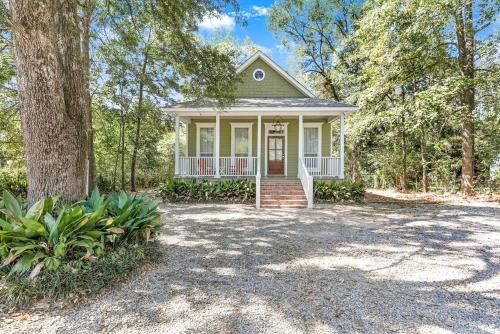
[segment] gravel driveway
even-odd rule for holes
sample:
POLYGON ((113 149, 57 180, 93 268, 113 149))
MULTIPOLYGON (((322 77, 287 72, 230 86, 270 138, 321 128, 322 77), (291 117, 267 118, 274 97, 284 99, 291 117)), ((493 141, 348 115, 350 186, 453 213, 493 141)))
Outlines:
POLYGON ((161 238, 165 255, 156 267, 141 276, 130 280, 93 302, 73 308, 47 312, 4 323, 0 328, 1 333, 116 333, 391 333, 500 333, 500 208, 495 206, 408 205, 366 204, 360 206, 340 205, 322 209, 306 210, 256 210, 248 206, 222 206, 186 205, 164 206, 166 228, 161 238))

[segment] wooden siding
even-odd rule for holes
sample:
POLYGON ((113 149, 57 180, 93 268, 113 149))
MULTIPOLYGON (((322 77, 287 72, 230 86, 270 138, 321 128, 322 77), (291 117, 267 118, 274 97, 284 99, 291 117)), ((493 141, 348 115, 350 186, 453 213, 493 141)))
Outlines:
MULTIPOLYGON (((252 156, 257 156, 257 118, 253 119, 247 118, 227 118, 221 117, 220 122, 220 157, 231 156, 231 123, 252 123, 252 156)), ((298 128, 299 123, 298 119, 283 119, 282 122, 288 123, 287 171, 287 175, 294 177, 298 175, 298 128)), ((211 119, 192 119, 190 124, 188 124, 188 156, 196 156, 196 145, 197 141, 196 134, 196 123, 215 123, 215 118, 211 119)), ((326 118, 321 120, 314 120, 309 122, 323 122, 322 131, 322 145, 321 152, 322 156, 329 156, 331 148, 330 135, 331 127, 326 118)), ((262 175, 265 175, 265 128, 264 123, 273 122, 273 119, 263 117, 262 122, 261 154, 262 152, 261 167, 262 175)), ((304 120, 304 123, 308 123, 308 120, 304 120)))
POLYGON ((240 74, 243 81, 237 84, 236 97, 244 98, 257 97, 308 97, 291 84, 277 72, 260 59, 257 59, 247 68, 240 74), (253 71, 259 68, 265 71, 265 78, 261 81, 256 81, 253 77, 253 71))

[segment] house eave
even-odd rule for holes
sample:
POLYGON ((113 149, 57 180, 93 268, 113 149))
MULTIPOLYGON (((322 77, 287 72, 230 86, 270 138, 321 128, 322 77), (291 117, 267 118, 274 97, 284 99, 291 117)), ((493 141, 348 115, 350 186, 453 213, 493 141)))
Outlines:
POLYGON ((221 110, 209 107, 210 108, 169 108, 165 110, 168 114, 175 116, 214 116, 217 114, 228 116, 256 116, 260 114, 263 116, 269 115, 273 116, 277 115, 296 116, 302 115, 307 116, 327 116, 336 115, 341 113, 345 113, 349 114, 357 111, 359 107, 278 107, 259 107, 255 108, 249 107, 240 107, 228 108, 221 110))

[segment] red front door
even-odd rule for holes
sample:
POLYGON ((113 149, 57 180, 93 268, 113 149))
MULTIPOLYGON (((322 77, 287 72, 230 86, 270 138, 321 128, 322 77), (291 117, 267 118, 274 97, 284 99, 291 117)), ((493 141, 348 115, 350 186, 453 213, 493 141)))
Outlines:
POLYGON ((268 175, 284 175, 285 150, 284 140, 284 136, 268 136, 268 175))

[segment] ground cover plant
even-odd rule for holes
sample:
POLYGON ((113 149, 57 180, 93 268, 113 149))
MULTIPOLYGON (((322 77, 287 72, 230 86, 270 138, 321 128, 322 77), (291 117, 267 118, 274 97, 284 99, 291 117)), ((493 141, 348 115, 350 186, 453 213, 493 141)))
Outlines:
MULTIPOLYGON (((141 253, 161 227, 160 218, 157 208, 158 203, 143 196, 124 193, 103 195, 96 189, 87 200, 75 203, 58 205, 58 196, 43 198, 28 208, 20 198, 16 198, 9 191, 4 191, 0 203, 0 258, 3 267, 0 273, 3 283, 1 298, 8 301, 18 300, 22 304, 40 295, 35 291, 28 291, 19 287, 37 285, 34 280, 39 281, 38 285, 43 291, 41 283, 57 276, 59 281, 73 281, 69 278, 75 270, 80 271, 82 267, 91 272, 97 272, 99 267, 106 268, 102 263, 111 263, 117 267, 124 255, 123 249, 135 249, 132 253, 125 254, 138 260, 130 264, 130 269, 147 257, 141 253)), ((66 295, 86 284, 69 284, 65 290, 62 284, 60 292, 47 293, 52 296, 66 295)), ((93 284, 97 287, 102 286, 102 279, 110 276, 103 273, 95 275, 93 284)), ((127 270, 126 265, 111 271, 116 277, 127 270)))
POLYGON ((362 182, 331 180, 333 181, 314 181, 314 197, 315 201, 324 202, 340 202, 349 201, 360 202, 364 199, 365 193, 365 188, 362 182))
POLYGON ((242 203, 246 203, 254 201, 255 197, 255 183, 244 179, 214 181, 200 180, 190 180, 172 179, 158 186, 157 193, 162 199, 172 202, 205 202, 203 201, 242 203))

